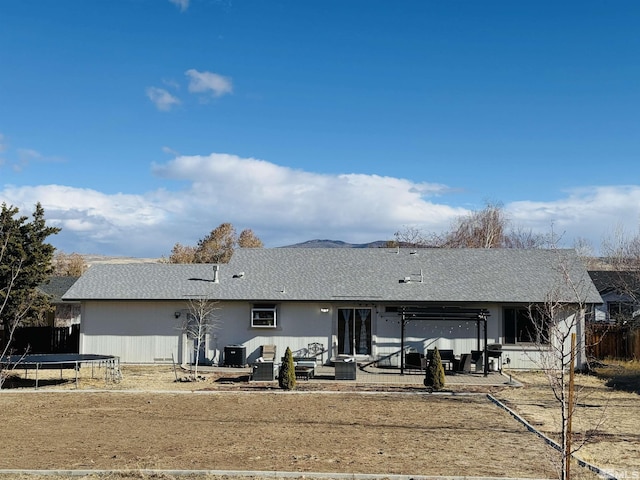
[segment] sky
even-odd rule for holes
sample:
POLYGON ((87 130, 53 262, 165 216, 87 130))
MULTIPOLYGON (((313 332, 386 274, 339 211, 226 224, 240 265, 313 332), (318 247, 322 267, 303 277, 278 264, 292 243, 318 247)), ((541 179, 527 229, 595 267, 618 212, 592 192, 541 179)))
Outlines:
POLYGON ((27 0, 0 2, 0 200, 28 215, 40 201, 49 224, 63 229, 49 241, 62 252, 143 257, 167 256, 175 243, 194 245, 220 223, 231 222, 238 232, 249 227, 270 248, 315 239, 329 239, 355 243, 392 239, 394 232, 411 227, 428 233, 446 231, 455 219, 493 203, 501 203, 514 228, 559 235, 566 247, 583 238, 596 250, 613 232, 638 233, 640 216, 640 1, 572 1, 286 0, 27 0))

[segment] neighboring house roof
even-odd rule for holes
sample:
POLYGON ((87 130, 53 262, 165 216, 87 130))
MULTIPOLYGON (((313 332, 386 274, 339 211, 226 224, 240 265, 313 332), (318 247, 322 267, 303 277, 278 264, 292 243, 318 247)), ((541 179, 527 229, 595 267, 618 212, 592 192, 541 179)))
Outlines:
POLYGON ((628 295, 632 293, 636 296, 640 295, 640 273, 635 271, 601 270, 595 270, 588 272, 596 288, 601 294, 615 292, 628 295))
POLYGON ((567 265, 573 282, 587 303, 601 303, 601 299, 581 262, 573 250, 461 249, 422 249, 418 250, 392 249, 311 249, 294 248, 260 249, 237 249, 229 264, 219 265, 218 282, 213 282, 213 264, 126 264, 93 266, 63 295, 63 300, 181 300, 204 296, 220 300, 285 301, 347 301, 434 302, 514 302, 531 303, 544 301, 551 291, 561 291, 562 301, 571 302, 576 300, 571 288, 565 284, 557 267, 561 262, 567 265))
POLYGON ((73 284, 77 281, 79 277, 73 276, 52 276, 45 282, 39 285, 38 288, 41 292, 50 297, 50 302, 55 304, 56 303, 62 303, 62 297, 73 284))

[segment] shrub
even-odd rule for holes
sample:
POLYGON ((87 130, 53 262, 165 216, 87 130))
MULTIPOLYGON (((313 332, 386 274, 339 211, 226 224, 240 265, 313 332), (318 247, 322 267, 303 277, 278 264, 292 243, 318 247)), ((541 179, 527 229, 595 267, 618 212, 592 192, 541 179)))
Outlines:
POLYGON ((436 346, 433 352, 433 358, 429 362, 427 367, 424 381, 424 385, 428 388, 435 390, 441 390, 445 385, 445 373, 440 354, 436 346))
POLYGON ((288 390, 295 388, 296 382, 295 372, 295 368, 292 353, 289 347, 287 347, 283 359, 278 378, 279 385, 281 389, 288 390))

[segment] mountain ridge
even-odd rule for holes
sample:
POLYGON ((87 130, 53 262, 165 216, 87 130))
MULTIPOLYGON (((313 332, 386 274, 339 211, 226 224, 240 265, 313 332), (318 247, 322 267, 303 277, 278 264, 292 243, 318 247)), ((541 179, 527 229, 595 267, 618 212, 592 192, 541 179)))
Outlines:
MULTIPOLYGON (((383 240, 357 244, 337 240, 323 239, 314 239, 294 244, 274 248, 381 248, 385 246, 387 242, 383 240)), ((104 264, 141 263, 154 263, 159 262, 162 258, 149 258, 121 256, 114 256, 94 254, 82 254, 83 259, 87 265, 104 264)))
POLYGON ((320 239, 314 239, 303 242, 276 248, 380 248, 385 246, 387 242, 382 240, 358 244, 350 243, 338 240, 320 239))

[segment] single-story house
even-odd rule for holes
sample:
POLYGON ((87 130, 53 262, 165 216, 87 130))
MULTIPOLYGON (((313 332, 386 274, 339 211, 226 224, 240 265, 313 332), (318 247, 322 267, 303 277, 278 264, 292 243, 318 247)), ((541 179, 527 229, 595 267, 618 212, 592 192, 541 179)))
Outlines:
POLYGON ((79 302, 63 302, 62 297, 77 280, 80 277, 74 276, 51 276, 47 281, 38 286, 38 290, 43 294, 48 297, 50 303, 54 308, 47 319, 47 324, 53 327, 69 327, 80 323, 80 315, 81 307, 79 302))
MULTIPOLYGON (((225 364, 224 353, 241 351, 242 362, 250 363, 260 357, 262 345, 276 345, 279 358, 288 346, 295 352, 304 352, 312 346, 326 364, 345 354, 361 362, 379 361, 400 365, 400 351, 414 349, 422 353, 435 347, 461 354, 483 349, 486 344, 501 344, 503 360, 512 368, 535 368, 539 350, 528 308, 552 298, 572 305, 578 290, 585 309, 602 301, 582 263, 573 250, 467 249, 352 249, 277 248, 236 250, 228 264, 125 264, 92 266, 64 295, 63 300, 82 302, 80 353, 117 355, 125 363, 192 362, 195 349, 179 327, 184 315, 189 315, 188 300, 205 298, 218 301, 217 320, 220 327, 207 335, 201 357, 214 364, 225 364)), ((584 339, 584 313, 571 308, 566 315, 577 315, 575 331, 579 340, 584 339)), ((578 364, 584 363, 584 350, 579 349, 578 364)))
POLYGON ((604 303, 594 306, 593 322, 604 323, 618 324, 622 325, 636 318, 640 315, 640 273, 635 271, 601 270, 597 270, 588 272, 604 303))

